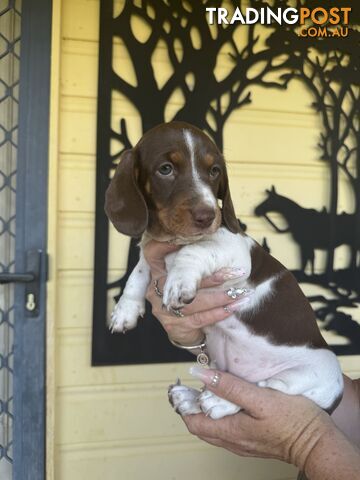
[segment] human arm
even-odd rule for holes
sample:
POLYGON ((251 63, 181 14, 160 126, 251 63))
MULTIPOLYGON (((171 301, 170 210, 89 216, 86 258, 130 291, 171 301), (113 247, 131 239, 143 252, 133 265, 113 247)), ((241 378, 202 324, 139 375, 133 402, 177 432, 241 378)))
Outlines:
POLYGON ((339 405, 331 416, 337 427, 360 449, 360 379, 351 380, 348 376, 344 375, 344 390, 343 397, 339 405))
POLYGON ((211 444, 225 448, 238 455, 279 459, 295 465, 306 473, 310 480, 355 480, 360 478, 360 452, 336 426, 330 417, 315 404, 303 396, 289 396, 277 391, 259 387, 226 373, 217 372, 221 379, 215 387, 211 385, 215 371, 195 368, 192 373, 203 382, 209 390, 234 403, 242 406, 243 410, 237 414, 215 421, 201 414, 182 417, 190 432, 211 444))

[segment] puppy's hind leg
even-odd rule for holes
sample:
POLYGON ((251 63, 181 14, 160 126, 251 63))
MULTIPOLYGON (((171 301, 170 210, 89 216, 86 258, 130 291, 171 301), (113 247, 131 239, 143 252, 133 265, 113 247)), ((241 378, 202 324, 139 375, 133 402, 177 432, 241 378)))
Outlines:
POLYGON ((242 408, 229 401, 219 397, 211 391, 205 389, 200 395, 199 400, 202 412, 206 415, 215 420, 222 418, 226 416, 237 414, 242 408))
POLYGON ((317 355, 316 362, 284 370, 269 378, 262 381, 258 382, 258 386, 271 388, 290 395, 302 395, 313 401, 322 408, 326 410, 331 410, 341 397, 343 388, 343 380, 341 370, 335 355, 331 352, 326 350, 318 350, 317 355))
POLYGON ((201 410, 199 402, 200 391, 193 388, 182 385, 179 378, 175 384, 170 386, 168 390, 168 395, 169 401, 173 407, 175 411, 181 415, 189 415, 194 414, 201 413, 201 410))

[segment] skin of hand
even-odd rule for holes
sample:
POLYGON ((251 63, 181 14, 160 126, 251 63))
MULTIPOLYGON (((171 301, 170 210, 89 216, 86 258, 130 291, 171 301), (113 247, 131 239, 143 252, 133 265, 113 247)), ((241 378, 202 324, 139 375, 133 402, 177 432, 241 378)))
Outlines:
POLYGON ((352 380, 344 374, 344 388, 343 397, 339 405, 331 416, 332 419, 338 428, 360 449, 360 379, 352 380))
POLYGON ((160 292, 162 290, 166 279, 166 270, 164 256, 180 248, 175 245, 155 241, 151 241, 144 247, 144 255, 150 267, 152 280, 147 291, 146 299, 152 304, 152 314, 156 316, 171 339, 184 345, 195 345, 203 340, 202 327, 214 324, 228 317, 232 312, 240 309, 242 304, 246 303, 251 292, 235 300, 227 295, 224 289, 215 288, 232 279, 237 279, 245 273, 241 268, 223 269, 202 281, 196 297, 192 302, 181 309, 184 317, 177 317, 172 313, 163 308, 161 298, 155 293, 154 284, 155 279, 160 292), (224 310, 225 305, 229 311, 224 310))
POLYGON ((305 472, 310 480, 329 480, 356 479, 360 478, 360 452, 337 428, 329 415, 322 410, 314 403, 302 396, 290 396, 272 389, 262 388, 226 373, 197 367, 192 369, 193 375, 201 380, 212 392, 244 408, 238 414, 215 421, 203 414, 184 416, 183 419, 189 431, 210 444, 224 448, 240 456, 247 456, 278 459, 293 464, 305 472), (211 385, 215 372, 221 377, 216 386, 211 385))

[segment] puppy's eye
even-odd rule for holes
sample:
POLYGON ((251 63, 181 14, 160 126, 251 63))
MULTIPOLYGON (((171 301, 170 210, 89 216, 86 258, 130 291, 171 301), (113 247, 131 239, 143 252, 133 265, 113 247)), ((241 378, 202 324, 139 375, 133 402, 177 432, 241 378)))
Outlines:
POLYGON ((221 172, 221 170, 219 166, 215 165, 211 167, 209 174, 211 178, 216 178, 221 172))
POLYGON ((164 163, 159 167, 157 171, 160 175, 167 176, 171 175, 173 172, 173 168, 172 164, 168 163, 164 163))

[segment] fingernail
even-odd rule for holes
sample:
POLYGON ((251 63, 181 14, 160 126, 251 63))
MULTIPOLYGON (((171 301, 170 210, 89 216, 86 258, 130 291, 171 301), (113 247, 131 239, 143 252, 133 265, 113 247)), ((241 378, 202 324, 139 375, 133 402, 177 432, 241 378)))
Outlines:
POLYGON ((190 367, 189 372, 192 376, 200 380, 204 383, 206 384, 211 382, 214 376, 214 371, 209 369, 207 369, 197 366, 194 366, 190 367))
POLYGON ((189 372, 192 376, 200 380, 205 384, 214 388, 217 387, 220 381, 221 376, 220 372, 209 369, 207 369, 197 366, 194 366, 190 367, 189 372))
POLYGON ((252 294, 254 291, 253 289, 239 288, 231 287, 225 291, 226 295, 231 298, 234 299, 241 297, 247 296, 252 294))
POLYGON ((228 280, 243 277, 246 273, 245 269, 241 268, 224 268, 222 269, 216 273, 216 277, 219 277, 220 280, 228 280))
POLYGON ((226 312, 231 313, 232 313, 240 309, 240 307, 249 302, 250 300, 249 296, 247 296, 228 305, 223 307, 226 312))

